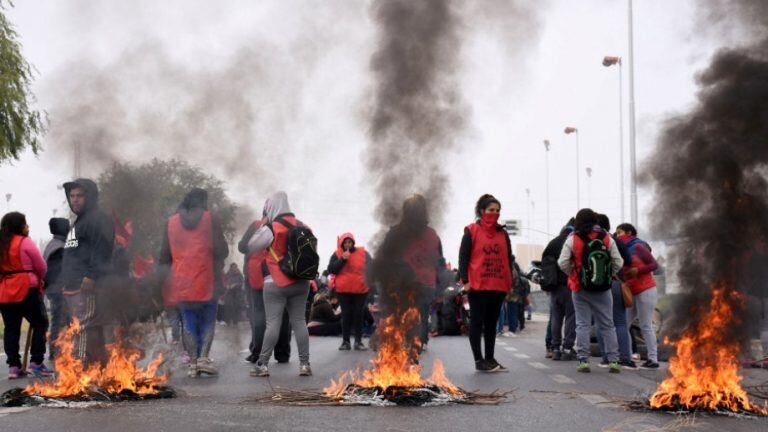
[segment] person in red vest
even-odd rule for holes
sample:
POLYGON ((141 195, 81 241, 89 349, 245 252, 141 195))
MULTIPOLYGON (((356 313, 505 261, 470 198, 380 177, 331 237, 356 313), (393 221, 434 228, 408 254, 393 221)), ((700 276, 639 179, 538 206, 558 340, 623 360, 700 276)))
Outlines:
MULTIPOLYGON (((614 239, 598 225, 598 214, 590 209, 581 209, 577 214, 575 220, 575 231, 566 239, 557 264, 563 272, 569 275, 568 286, 572 292, 576 323, 576 338, 578 365, 577 372, 590 372, 589 358, 590 354, 590 332, 593 318, 598 332, 600 332, 605 345, 604 349, 610 373, 620 373, 617 336, 613 319, 613 298, 610 288, 611 277, 616 275, 623 265, 623 260, 614 239), (608 254, 607 259, 602 261, 607 266, 596 265, 591 269, 584 268, 585 258, 592 256, 591 245, 599 246, 601 250, 592 249, 596 256, 608 254), (589 283, 593 279, 585 278, 586 273, 581 269, 593 271, 592 277, 608 284, 600 286, 582 286, 584 282, 589 283), (602 274, 607 269, 608 274, 602 274)), ((590 259, 589 263, 597 263, 597 259, 590 259)))
POLYGON ((502 204, 492 195, 484 194, 478 200, 475 207, 475 222, 465 227, 459 253, 459 273, 464 289, 468 294, 471 316, 469 334, 470 345, 474 356, 476 370, 482 372, 508 372, 495 358, 496 325, 506 296, 512 288, 514 281, 513 273, 514 263, 510 240, 503 226, 498 223, 502 204), (481 347, 481 339, 486 348, 484 356, 481 347))
MULTIPOLYGON (((244 360, 249 363, 256 363, 261 352, 266 328, 266 316, 263 293, 265 276, 268 272, 266 265, 266 257, 269 251, 265 250, 258 253, 248 253, 248 243, 256 231, 263 225, 261 220, 256 220, 246 230, 238 244, 238 249, 245 257, 244 267, 246 290, 246 294, 249 298, 251 306, 250 320, 251 324, 251 340, 249 346, 250 353, 244 360)), ((288 363, 290 356, 291 348, 290 344, 291 330, 287 311, 284 311, 277 343, 274 350, 275 360, 279 363, 288 363)))
POLYGON ((262 225, 253 235, 248 244, 248 253, 257 254, 267 251, 265 261, 268 272, 265 276, 263 294, 266 317, 266 329, 259 359, 250 372, 252 376, 269 377, 268 362, 278 341, 283 314, 286 307, 299 352, 300 376, 312 376, 309 358, 309 336, 306 319, 306 303, 310 288, 309 280, 291 278, 282 271, 279 263, 288 250, 287 239, 291 227, 306 226, 291 212, 286 193, 281 191, 272 195, 265 203, 262 225))
POLYGON ((371 258, 367 251, 362 247, 356 246, 354 236, 350 233, 345 233, 337 238, 337 249, 330 259, 328 267, 329 274, 335 275, 335 288, 341 308, 342 330, 342 343, 338 350, 351 350, 350 337, 353 331, 355 339, 354 349, 363 351, 368 349, 362 342, 362 336, 364 315, 369 289, 369 284, 366 277, 371 258))
POLYGON ((160 264, 168 267, 168 273, 165 281, 171 302, 177 303, 182 316, 184 346, 190 357, 188 377, 196 377, 202 374, 214 375, 218 373, 209 357, 210 350, 214 335, 218 297, 223 293, 223 273, 224 261, 228 254, 228 247, 218 218, 208 210, 207 191, 195 187, 186 196, 175 214, 168 219, 159 259, 160 264))
POLYGON ((19 346, 22 319, 26 319, 30 324, 32 335, 31 343, 29 372, 36 376, 49 376, 53 373, 45 366, 44 361, 46 349, 46 334, 48 327, 48 321, 43 300, 43 282, 47 269, 46 263, 34 242, 28 237, 29 231, 25 216, 17 212, 12 212, 3 216, 0 222, 0 310, 5 328, 3 338, 6 361, 9 366, 9 379, 15 379, 27 374, 22 368, 19 346))

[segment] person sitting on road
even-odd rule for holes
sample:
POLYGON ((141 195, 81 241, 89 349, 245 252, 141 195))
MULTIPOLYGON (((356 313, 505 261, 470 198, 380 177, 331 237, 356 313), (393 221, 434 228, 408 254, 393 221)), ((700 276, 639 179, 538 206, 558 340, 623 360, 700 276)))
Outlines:
POLYGON ((588 208, 579 210, 576 216, 574 233, 567 238, 558 261, 559 268, 569 276, 568 284, 571 289, 576 321, 577 355, 579 362, 577 372, 590 372, 589 358, 590 354, 590 330, 593 317, 603 339, 611 373, 620 373, 617 338, 613 320, 613 299, 610 291, 612 279, 621 268, 623 261, 615 242, 610 235, 601 229, 598 225, 597 213, 588 208))
POLYGON ((310 318, 307 327, 310 335, 317 336, 338 336, 342 334, 343 306, 340 309, 338 296, 324 292, 316 295, 311 309, 310 318))
POLYGON ((503 226, 498 224, 501 207, 500 201, 488 193, 480 197, 475 206, 475 222, 465 227, 459 253, 459 271, 461 282, 468 294, 471 314, 469 336, 470 344, 475 362, 476 370, 482 372, 504 372, 509 371, 497 361, 494 356, 496 333, 496 325, 505 296, 512 288, 514 259, 509 238, 503 226), (485 356, 481 349, 481 339, 485 342, 485 356))

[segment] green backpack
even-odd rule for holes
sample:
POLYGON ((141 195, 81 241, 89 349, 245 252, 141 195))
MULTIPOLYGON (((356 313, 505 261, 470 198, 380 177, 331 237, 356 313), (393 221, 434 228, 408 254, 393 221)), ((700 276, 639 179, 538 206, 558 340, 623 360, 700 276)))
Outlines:
POLYGON ((596 239, 590 239, 585 236, 578 235, 579 239, 584 242, 584 246, 581 259, 581 267, 579 275, 581 286, 585 291, 596 292, 608 291, 611 287, 613 273, 610 252, 604 240, 607 234, 603 232, 596 239))

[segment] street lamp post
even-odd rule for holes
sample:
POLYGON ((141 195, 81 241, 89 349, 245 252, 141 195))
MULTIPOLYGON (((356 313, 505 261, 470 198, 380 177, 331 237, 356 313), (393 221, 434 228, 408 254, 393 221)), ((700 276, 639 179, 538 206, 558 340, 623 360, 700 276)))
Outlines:
POLYGON ((564 134, 575 134, 576 140, 576 196, 577 212, 580 208, 580 164, 579 141, 579 136, 578 129, 574 127, 568 127, 564 129, 564 134))
POLYGON ((587 182, 588 188, 588 204, 587 204, 590 208, 592 207, 591 198, 591 181, 592 173, 593 171, 591 167, 586 167, 587 182))
POLYGON ((552 237, 551 236, 550 225, 550 199, 549 192, 550 194, 549 175, 549 162, 550 140, 545 140, 543 141, 545 148, 545 178, 546 212, 546 229, 548 238, 552 237))
POLYGON ((629 0, 628 15, 628 38, 629 94, 629 115, 630 167, 630 214, 631 222, 634 226, 638 227, 638 212, 636 171, 635 120, 634 76, 633 25, 633 1, 629 0))
POLYGON ((6 206, 7 212, 10 212, 10 201, 12 197, 12 195, 11 193, 7 193, 5 196, 6 200, 6 206))
POLYGON ((603 60, 603 66, 608 67, 616 65, 619 71, 619 132, 620 176, 620 180, 619 184, 620 190, 620 212, 621 220, 625 222, 625 207, 624 168, 623 128, 623 91, 622 64, 621 57, 615 56, 605 56, 603 60))

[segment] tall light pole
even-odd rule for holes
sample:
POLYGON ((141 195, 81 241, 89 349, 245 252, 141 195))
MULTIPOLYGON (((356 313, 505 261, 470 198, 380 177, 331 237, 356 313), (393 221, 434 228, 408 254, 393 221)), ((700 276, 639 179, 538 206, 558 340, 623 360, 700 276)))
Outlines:
POLYGON ((631 222, 636 228, 638 225, 637 181, 636 165, 635 128, 635 112, 634 79, 633 24, 633 1, 629 0, 628 15, 628 41, 629 91, 629 115, 630 167, 630 214, 631 222))
POLYGON ((10 201, 12 197, 12 195, 11 193, 7 193, 5 196, 6 200, 6 206, 7 212, 10 212, 10 201))
POLYGON ((550 225, 550 199, 549 192, 550 194, 549 175, 549 161, 550 141, 545 139, 543 143, 545 147, 545 179, 546 211, 546 228, 548 239, 551 238, 550 225))
POLYGON ((622 221, 625 221, 625 207, 624 168, 623 128, 623 93, 622 64, 621 57, 615 56, 605 56, 602 64, 606 67, 617 66, 619 71, 619 133, 620 177, 620 216, 622 221))
POLYGON ((587 205, 591 208, 592 207, 591 198, 591 181, 592 173, 593 171, 591 167, 586 167, 587 182, 588 188, 588 201, 587 205))
POLYGON ((564 128, 564 133, 568 135, 571 134, 575 134, 576 140, 576 193, 576 202, 577 212, 580 208, 580 164, 579 141, 579 136, 578 129, 574 127, 569 127, 564 128))

